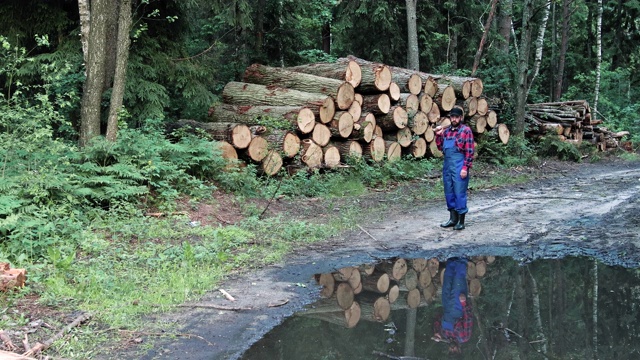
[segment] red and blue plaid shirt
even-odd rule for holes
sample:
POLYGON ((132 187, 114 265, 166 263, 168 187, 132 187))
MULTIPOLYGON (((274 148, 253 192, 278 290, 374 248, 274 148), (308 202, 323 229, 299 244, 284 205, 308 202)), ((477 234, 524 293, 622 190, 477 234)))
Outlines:
POLYGON ((436 323, 439 327, 438 331, 444 339, 456 341, 459 345, 470 340, 472 334, 473 322, 472 308, 470 303, 467 301, 463 308, 463 316, 455 322, 453 331, 442 328, 440 323, 436 323))
POLYGON ((463 169, 468 170, 472 168, 475 146, 472 130, 467 125, 461 124, 455 129, 449 127, 445 129, 441 136, 436 136, 436 144, 439 150, 443 150, 444 139, 454 138, 459 151, 464 155, 464 162, 463 169))

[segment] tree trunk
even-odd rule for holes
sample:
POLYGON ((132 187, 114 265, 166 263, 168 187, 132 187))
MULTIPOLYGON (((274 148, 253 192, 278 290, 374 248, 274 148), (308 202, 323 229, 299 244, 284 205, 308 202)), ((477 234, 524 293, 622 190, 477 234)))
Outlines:
POLYGON ((499 46, 504 56, 508 56, 509 52, 510 37, 512 24, 511 16, 512 10, 512 0, 500 0, 500 17, 498 21, 499 25, 499 33, 502 39, 499 46))
POLYGON ((101 109, 101 105, 102 93, 105 75, 106 34, 107 22, 107 16, 110 6, 107 0, 93 0, 89 15, 91 16, 88 46, 87 77, 84 84, 81 108, 81 121, 79 141, 80 146, 86 146, 92 138, 100 135, 101 109))
POLYGON ((130 32, 132 20, 131 0, 121 0, 118 21, 118 32, 117 39, 116 62, 112 94, 111 93, 110 106, 106 134, 106 140, 115 141, 117 137, 118 125, 118 116, 122 106, 126 83, 126 74, 129 54, 130 38, 130 32))
POLYGON ((530 48, 532 27, 531 24, 531 15, 533 12, 533 5, 532 0, 524 0, 523 3, 522 26, 520 50, 517 62, 517 81, 516 98, 515 121, 516 119, 515 133, 519 135, 523 134, 525 126, 525 109, 528 95, 527 92, 528 87, 527 78, 529 68, 528 63, 530 48))
MULTIPOLYGON (((78 0, 79 12, 81 34, 81 41, 83 56, 84 63, 88 65, 88 53, 90 33, 90 9, 89 4, 90 0, 78 0)), ((87 75, 85 68, 85 76, 87 75)))
POLYGON ((566 55, 568 48, 569 39, 570 21, 570 17, 571 13, 570 8, 573 0, 563 0, 563 16, 562 29, 561 42, 558 66, 557 74, 555 91, 554 96, 554 100, 559 100, 562 96, 563 87, 564 83, 564 74, 566 59, 566 55))
POLYGON ((596 68, 596 83, 594 93, 594 99, 593 112, 597 117, 597 109, 599 98, 600 86, 601 74, 602 52, 602 27, 603 5, 603 0, 598 0, 598 12, 596 40, 597 63, 596 68))
POLYGON ((536 52, 534 64, 534 69, 531 78, 528 82, 528 86, 527 93, 529 93, 533 82, 539 73, 540 65, 541 67, 543 49, 545 32, 550 12, 551 4, 551 0, 546 3, 545 11, 543 17, 542 23, 540 26, 537 40, 536 41, 536 52))
POLYGON ((471 75, 474 76, 476 72, 479 65, 483 50, 484 45, 487 37, 489 29, 494 17, 498 1, 499 0, 492 0, 491 7, 488 18, 485 23, 484 28, 483 34, 477 51, 475 56, 473 65, 471 75))
POLYGON ((317 93, 327 95, 334 98, 339 109, 344 110, 348 109, 354 100, 355 96, 355 92, 353 86, 347 82, 340 80, 277 68, 267 66, 259 64, 254 64, 246 68, 243 78, 243 82, 263 85, 271 87, 282 87, 309 93, 317 93))
POLYGON ((418 71, 419 69, 419 55, 418 36, 417 25, 416 6, 417 0, 406 0, 407 33, 407 69, 418 71))

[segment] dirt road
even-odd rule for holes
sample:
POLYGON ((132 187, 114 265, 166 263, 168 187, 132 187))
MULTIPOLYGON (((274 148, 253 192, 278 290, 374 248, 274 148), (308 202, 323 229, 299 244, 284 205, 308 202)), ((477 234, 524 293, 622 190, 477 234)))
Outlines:
POLYGON ((281 321, 317 298, 318 290, 311 278, 313 274, 327 272, 344 266, 371 263, 378 259, 399 256, 412 258, 436 256, 442 258, 459 255, 496 255, 511 256, 525 263, 534 259, 581 255, 594 256, 606 263, 635 267, 640 266, 640 255, 637 249, 640 243, 640 164, 616 161, 581 165, 567 171, 558 171, 555 176, 521 185, 474 192, 470 195, 467 228, 461 232, 437 226, 447 215, 442 202, 423 203, 411 209, 394 211, 382 221, 361 224, 361 229, 300 251, 287 265, 274 266, 246 276, 228 280, 222 287, 237 297, 235 302, 227 301, 218 291, 213 291, 199 304, 234 307, 236 311, 194 307, 182 312, 170 314, 154 320, 167 322, 167 329, 180 329, 180 333, 193 335, 160 342, 142 358, 149 359, 237 359, 248 347, 281 321))

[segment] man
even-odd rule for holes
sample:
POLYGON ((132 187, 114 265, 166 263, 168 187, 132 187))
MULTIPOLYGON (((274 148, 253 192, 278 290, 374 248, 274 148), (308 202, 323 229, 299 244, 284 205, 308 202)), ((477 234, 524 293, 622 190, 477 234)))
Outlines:
POLYGON ((453 258, 447 260, 442 287, 442 295, 443 313, 441 318, 436 320, 434 324, 434 329, 435 335, 431 338, 435 341, 448 343, 450 353, 461 353, 460 345, 470 340, 472 332, 473 322, 472 310, 471 305, 467 303, 468 288, 467 285, 467 260, 463 258, 453 258))
POLYGON ((472 132, 470 128, 462 123, 463 115, 463 110, 459 107, 454 107, 449 114, 451 123, 450 127, 446 128, 439 126, 435 129, 437 147, 444 155, 443 175, 444 191, 446 202, 450 215, 450 219, 439 226, 444 227, 452 227, 456 230, 461 230, 465 228, 465 215, 468 211, 467 204, 467 190, 469 182, 469 172, 472 166, 475 146, 472 132))

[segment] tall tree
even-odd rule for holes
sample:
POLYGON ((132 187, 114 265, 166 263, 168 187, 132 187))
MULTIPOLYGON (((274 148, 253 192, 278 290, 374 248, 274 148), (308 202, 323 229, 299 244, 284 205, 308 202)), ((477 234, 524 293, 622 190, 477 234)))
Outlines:
POLYGON ((84 84, 81 109, 81 117, 80 136, 79 140, 80 146, 85 146, 93 138, 100 135, 101 107, 102 92, 105 76, 106 34, 107 24, 107 15, 109 11, 110 5, 108 0, 93 0, 89 6, 90 12, 90 26, 88 43, 86 68, 87 76, 84 84))
POLYGON ((417 0, 406 0, 407 31, 407 68, 413 70, 419 70, 419 48, 418 44, 417 21, 416 6, 417 8, 417 0))
POLYGON ((485 23, 483 34, 475 56, 473 65, 471 75, 474 76, 476 72, 479 65, 483 50, 484 45, 491 25, 492 24, 498 2, 498 0, 492 0, 491 7, 488 17, 485 23))
POLYGON ((516 124, 514 130, 514 134, 523 134, 525 126, 525 111, 528 94, 528 69, 529 71, 528 61, 530 53, 532 31, 531 18, 531 14, 533 14, 533 0, 523 0, 522 9, 522 21, 521 38, 517 63, 516 105, 515 114, 516 124))
POLYGON ((594 99, 593 112, 596 117, 598 113, 597 109, 599 98, 600 86, 601 74, 602 52, 602 25, 603 5, 602 0, 598 0, 598 15, 597 19, 596 40, 596 46, 597 48, 596 52, 597 56, 596 75, 596 83, 594 93, 594 99))
POLYGON ((499 33, 502 40, 499 44, 499 46, 503 54, 508 54, 509 52, 510 37, 512 29, 512 0, 501 0, 499 4, 499 18, 498 23, 499 29, 499 33))
POLYGON ((126 74, 129 54, 130 40, 130 31, 132 22, 131 5, 131 0, 120 0, 118 23, 117 47, 113 86, 111 95, 108 119, 107 124, 106 138, 111 141, 115 141, 117 136, 118 124, 118 116, 122 106, 126 82, 126 74))
POLYGON ((562 96, 564 81, 566 57, 569 43, 570 27, 571 7, 574 0, 563 0, 563 9, 562 30, 560 51, 559 55, 556 82, 554 96, 553 100, 556 101, 560 100, 562 96))
POLYGON ((534 63, 534 70, 528 85, 527 93, 529 93, 532 85, 535 79, 539 73, 542 60, 543 48, 547 24, 549 17, 551 5, 551 1, 549 0, 546 3, 545 10, 543 16, 542 22, 539 29, 538 37, 536 41, 536 51, 534 63))

